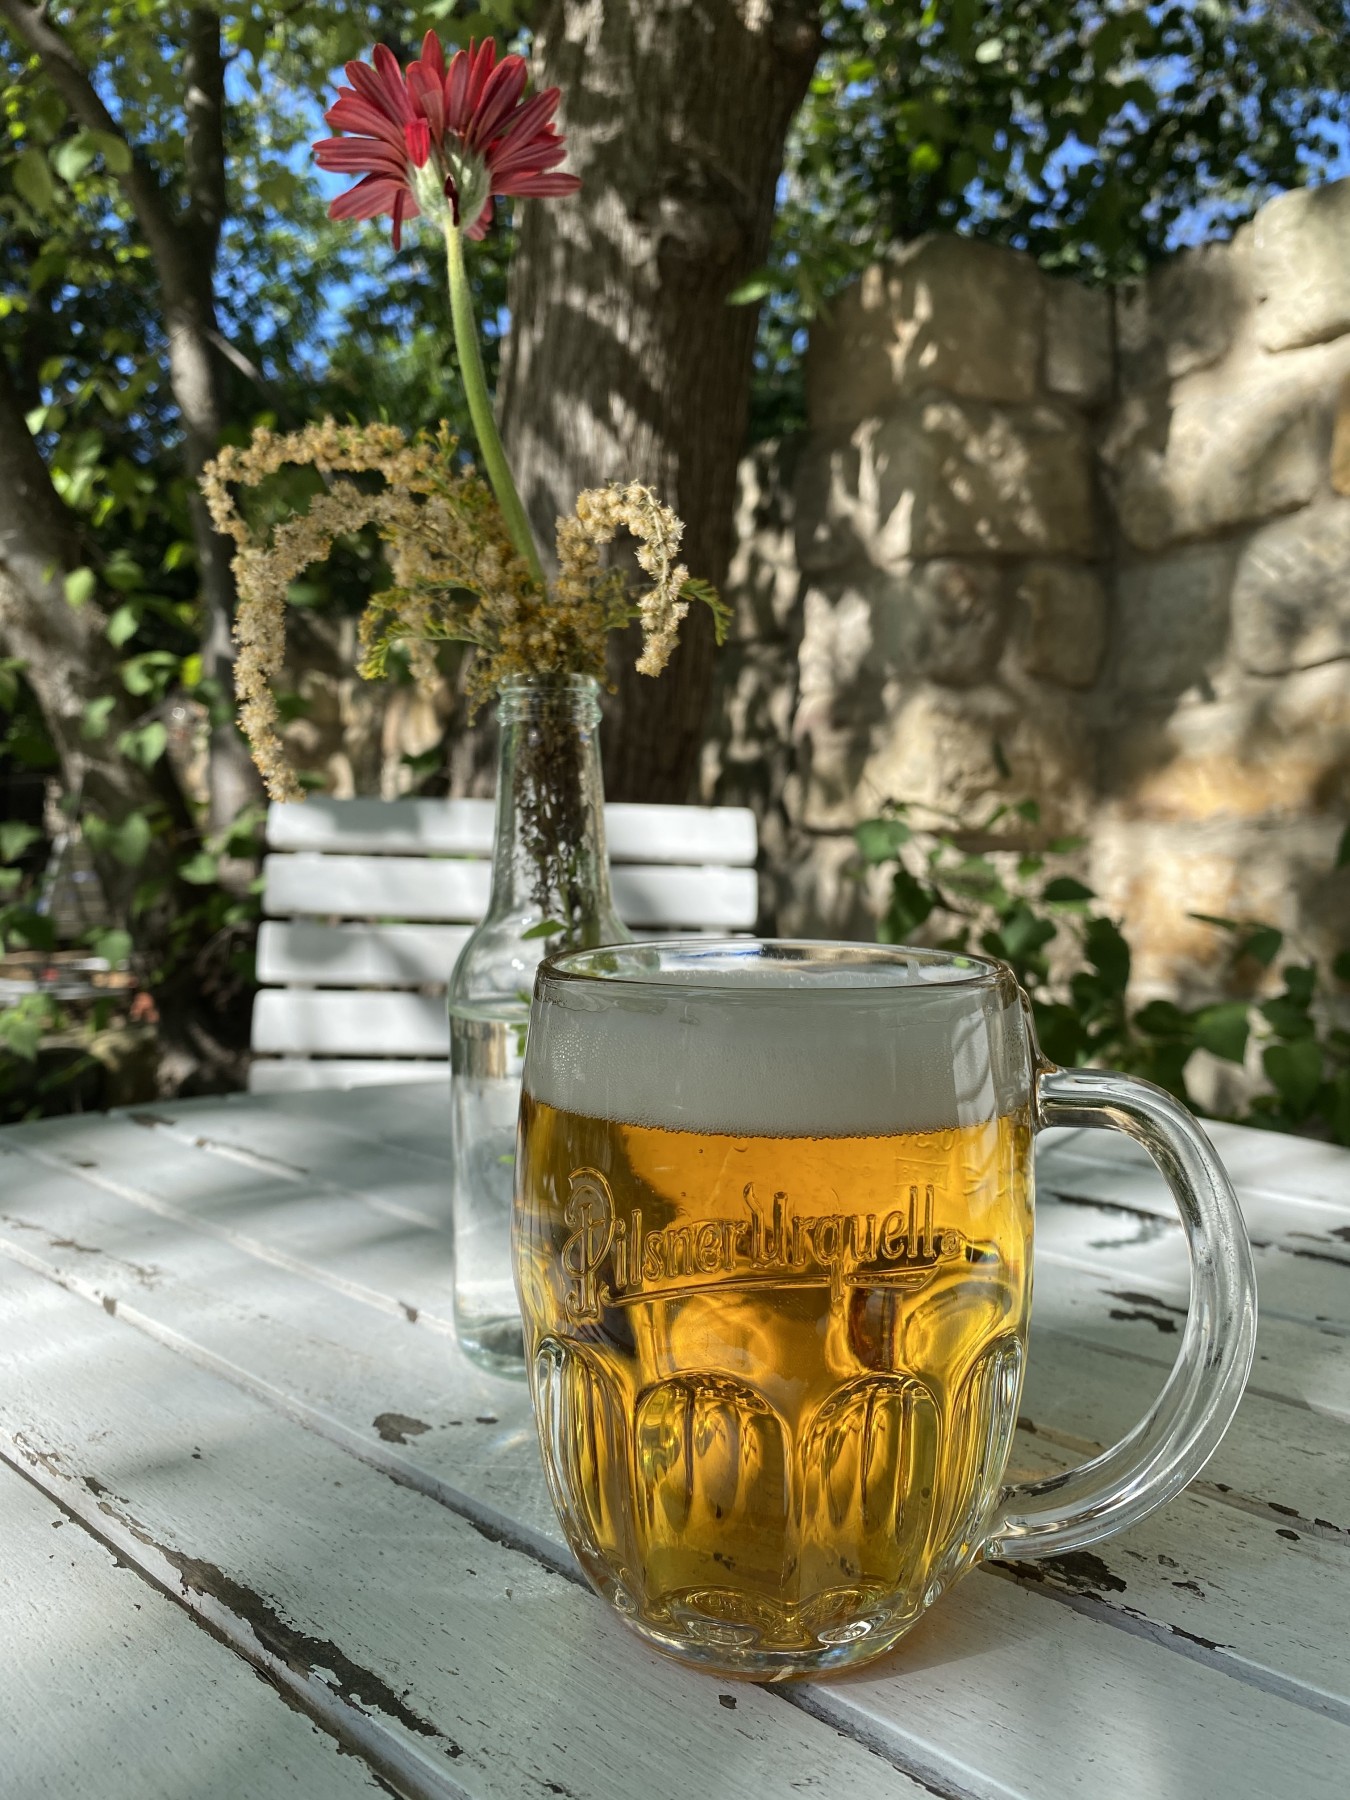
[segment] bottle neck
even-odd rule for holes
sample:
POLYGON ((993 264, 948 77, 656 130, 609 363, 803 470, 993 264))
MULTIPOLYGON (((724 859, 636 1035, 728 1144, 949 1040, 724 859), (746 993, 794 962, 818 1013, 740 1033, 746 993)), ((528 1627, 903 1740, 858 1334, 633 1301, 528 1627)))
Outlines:
POLYGON ((540 950, 611 941, 627 935, 614 914, 605 844, 603 779, 599 751, 599 686, 591 676, 561 676, 552 678, 514 678, 502 685, 498 709, 500 729, 496 831, 489 917, 533 915, 539 923, 563 928, 542 935, 540 950))

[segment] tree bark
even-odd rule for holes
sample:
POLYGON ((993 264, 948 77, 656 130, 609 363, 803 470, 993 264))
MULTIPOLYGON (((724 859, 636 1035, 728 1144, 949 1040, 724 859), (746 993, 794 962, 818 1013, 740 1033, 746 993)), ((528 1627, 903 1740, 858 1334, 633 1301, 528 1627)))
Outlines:
MULTIPOLYGON (((184 50, 188 209, 180 219, 155 169, 125 134, 96 91, 76 50, 40 9, 23 0, 0 0, 0 15, 39 58, 51 83, 79 123, 127 143, 131 162, 118 179, 150 250, 162 297, 171 387, 182 418, 191 526, 199 573, 203 611, 203 667, 233 713, 232 630, 234 599, 230 544, 214 532, 197 484, 201 470, 219 446, 224 414, 214 280, 217 248, 225 210, 224 75, 219 14, 204 6, 189 9, 184 50)), ((214 727, 211 735, 209 824, 221 831, 261 788, 231 717, 214 727)))
MULTIPOLYGON (((559 84, 570 168, 585 184, 577 201, 527 201, 510 290, 511 330, 503 364, 500 403, 507 448, 542 553, 551 555, 554 524, 582 488, 618 479, 647 482, 687 522, 684 557, 693 573, 720 585, 731 556, 736 467, 745 439, 757 307, 727 305, 727 295, 766 260, 786 132, 807 87, 820 47, 818 0, 547 0, 535 27, 535 64, 539 84, 559 84)), ((634 633, 618 639, 613 670, 619 689, 606 724, 606 788, 615 798, 685 801, 693 785, 712 672, 712 630, 704 609, 694 608, 666 676, 654 684, 634 672, 634 633)))

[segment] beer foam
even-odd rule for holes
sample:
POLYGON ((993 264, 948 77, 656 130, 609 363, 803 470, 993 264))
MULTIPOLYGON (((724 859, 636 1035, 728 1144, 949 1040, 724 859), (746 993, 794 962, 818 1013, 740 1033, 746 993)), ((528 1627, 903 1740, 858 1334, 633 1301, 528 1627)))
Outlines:
POLYGON ((847 1136, 929 1131, 980 1123, 1027 1105, 1031 1062, 1019 1005, 1002 987, 933 979, 926 970, 838 969, 828 975, 782 967, 768 975, 752 967, 716 970, 716 996, 677 971, 660 971, 642 982, 542 984, 531 1026, 523 1084, 531 1096, 552 1106, 629 1124, 734 1134, 782 1136, 847 1136))

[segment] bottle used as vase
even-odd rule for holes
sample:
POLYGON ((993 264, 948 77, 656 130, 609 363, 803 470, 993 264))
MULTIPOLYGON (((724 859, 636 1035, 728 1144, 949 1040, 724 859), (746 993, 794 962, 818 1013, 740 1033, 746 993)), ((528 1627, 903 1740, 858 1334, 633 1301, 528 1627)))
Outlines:
POLYGON ((592 676, 510 677, 499 688, 498 782, 491 893, 486 915, 460 952, 449 985, 453 1149, 452 1205, 455 1240, 454 1315, 460 1345, 471 1359, 499 1374, 524 1373, 522 1330, 511 1269, 510 1240, 516 1125, 534 970, 544 955, 556 950, 630 941, 630 934, 613 909, 605 844, 603 786, 599 749, 599 687, 592 676))

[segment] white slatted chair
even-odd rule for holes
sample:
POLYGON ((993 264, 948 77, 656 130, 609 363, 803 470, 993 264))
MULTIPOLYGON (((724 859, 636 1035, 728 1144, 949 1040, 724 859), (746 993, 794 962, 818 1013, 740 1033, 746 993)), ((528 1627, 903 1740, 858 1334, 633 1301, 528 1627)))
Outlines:
MULTIPOLYGON (((304 803, 269 808, 264 869, 264 912, 257 952, 260 992, 255 1000, 250 1091, 330 1088, 434 1078, 449 1059, 444 987, 459 950, 488 905, 495 810, 492 800, 339 800, 313 796, 304 803)), ((615 804, 606 807, 606 830, 617 912, 637 934, 748 931, 757 916, 756 823, 749 809, 615 804)))

